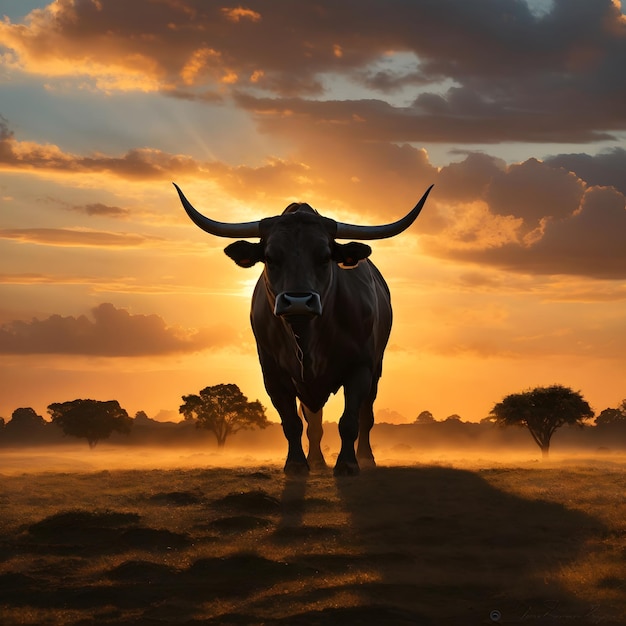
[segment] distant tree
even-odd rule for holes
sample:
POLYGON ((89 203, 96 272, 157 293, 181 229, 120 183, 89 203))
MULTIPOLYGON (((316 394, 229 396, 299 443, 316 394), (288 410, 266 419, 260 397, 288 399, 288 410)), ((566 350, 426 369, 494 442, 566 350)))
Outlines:
POLYGON ((602 411, 596 416, 595 423, 597 426, 606 427, 611 426, 626 427, 626 399, 624 399, 617 408, 607 408, 602 411))
POLYGON ((428 410, 424 410, 417 416, 414 423, 417 424, 430 424, 436 421, 432 413, 428 410))
POLYGON ((129 434, 133 423, 127 412, 115 400, 105 401, 100 401, 88 399, 78 399, 62 403, 53 403, 47 407, 53 423, 60 427, 66 435, 86 439, 90 448, 94 448, 100 440, 107 439, 114 432, 129 434))
POLYGON ((46 426, 46 422, 44 418, 36 413, 34 409, 30 407, 22 407, 13 411, 11 420, 6 425, 7 433, 20 436, 27 436, 36 432, 40 432, 46 426))
POLYGON ((592 418, 594 414, 588 403, 584 400, 581 394, 561 385, 555 385, 547 387, 539 387, 525 392, 508 395, 491 409, 491 413, 500 425, 516 425, 528 428, 531 435, 541 450, 544 458, 548 458, 551 438, 555 431, 565 424, 583 426, 584 420, 592 418))
POLYGON ((376 411, 376 423, 379 424, 385 423, 396 424, 406 423, 406 419, 403 415, 396 411, 388 408, 384 408, 376 411))
POLYGON ((448 422, 461 422, 462 420, 461 416, 460 416, 457 414, 453 414, 449 416, 443 421, 448 422))
POLYGON ((269 424, 264 408, 259 401, 249 402, 247 398, 235 384, 220 384, 203 388, 198 395, 193 394, 182 397, 184 404, 180 406, 179 411, 186 420, 196 420, 196 427, 205 428, 214 434, 219 448, 223 448, 228 437, 242 430, 257 428, 265 429, 269 424))
POLYGON ((144 411, 140 410, 135 413, 134 420, 134 424, 138 426, 149 427, 155 424, 157 421, 149 417, 144 411))

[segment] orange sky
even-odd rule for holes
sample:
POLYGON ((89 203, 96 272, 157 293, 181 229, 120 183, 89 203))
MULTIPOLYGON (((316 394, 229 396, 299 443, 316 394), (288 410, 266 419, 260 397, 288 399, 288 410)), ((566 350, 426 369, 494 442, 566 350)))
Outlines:
MULTIPOLYGON (((195 0, 57 0, 12 0, 0 9, 0 201, 0 416, 8 420, 16 408, 29 405, 45 416, 47 404, 80 398, 117 399, 128 412, 176 419, 182 396, 213 384, 232 382, 269 408, 248 320, 249 299, 260 269, 240 270, 221 252, 228 242, 202 233, 186 217, 170 182, 176 181, 196 207, 216 219, 243 221, 277 214, 292 201, 306 201, 327 216, 366 223, 390 222, 408 211, 431 183, 436 185, 421 216, 410 230, 390 241, 372 242, 373 257, 391 287, 395 318, 376 407, 387 420, 411 421, 424 409, 440 420, 455 412, 467 420, 481 420, 504 395, 538 385, 561 384, 580 390, 597 412, 626 398, 626 82, 626 20, 616 0, 479 0, 441 0, 435 3, 381 1, 220 3, 195 0)), ((329 403, 326 419, 338 419, 340 397, 329 403)))

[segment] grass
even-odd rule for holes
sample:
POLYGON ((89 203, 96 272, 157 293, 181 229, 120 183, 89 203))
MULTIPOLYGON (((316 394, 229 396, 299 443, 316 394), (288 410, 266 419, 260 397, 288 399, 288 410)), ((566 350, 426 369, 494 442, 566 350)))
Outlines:
POLYGON ((257 624, 277 625, 374 624, 514 624, 621 624, 626 613, 626 466, 618 461, 575 460, 543 464, 461 461, 424 465, 413 462, 379 467, 356 478, 334 479, 331 470, 298 480, 285 478, 278 462, 248 460, 248 466, 85 471, 5 471, 0 486, 0 623, 6 625, 257 624))

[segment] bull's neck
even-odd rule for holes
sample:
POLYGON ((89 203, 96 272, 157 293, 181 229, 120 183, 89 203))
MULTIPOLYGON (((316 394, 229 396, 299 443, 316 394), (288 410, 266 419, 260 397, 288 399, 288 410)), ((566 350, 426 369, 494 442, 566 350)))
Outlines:
POLYGON ((301 382, 306 382, 317 378, 322 375, 327 365, 327 363, 321 358, 325 351, 319 349, 319 345, 324 341, 325 337, 323 330, 323 315, 309 320, 301 321, 297 321, 290 324, 285 322, 286 329, 291 339, 299 369, 298 378, 301 382))

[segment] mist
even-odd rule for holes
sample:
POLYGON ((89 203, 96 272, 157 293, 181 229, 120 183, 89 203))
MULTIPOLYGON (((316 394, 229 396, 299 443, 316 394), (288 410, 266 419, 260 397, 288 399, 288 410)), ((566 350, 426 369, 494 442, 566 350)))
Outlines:
MULTIPOLYGON (((114 472, 120 470, 168 470, 217 469, 224 468, 243 471, 261 467, 281 471, 285 461, 286 446, 247 447, 240 445, 218 451, 215 446, 199 447, 123 446, 102 442, 94 449, 88 449, 86 445, 75 443, 63 445, 3 448, 0 455, 0 475, 13 476, 22 474, 114 472)), ((588 450, 573 446, 557 446, 547 460, 542 460, 539 448, 531 443, 519 449, 496 450, 485 446, 437 446, 430 449, 413 449, 404 443, 390 446, 373 446, 377 467, 414 466, 418 467, 433 466, 450 467, 475 471, 483 469, 505 467, 539 469, 581 465, 603 467, 626 467, 626 452, 606 449, 588 450)), ((315 474, 331 474, 338 450, 325 446, 325 454, 329 469, 315 474)))

